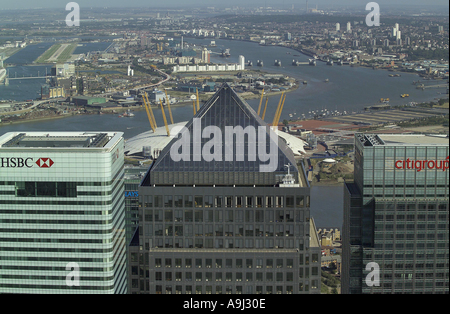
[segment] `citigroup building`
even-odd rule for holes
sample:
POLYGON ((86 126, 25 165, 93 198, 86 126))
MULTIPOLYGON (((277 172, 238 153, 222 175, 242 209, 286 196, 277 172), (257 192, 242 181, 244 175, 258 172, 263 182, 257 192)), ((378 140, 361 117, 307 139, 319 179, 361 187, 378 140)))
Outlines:
POLYGON ((343 271, 342 281, 343 293, 448 293, 449 245, 448 205, 449 199, 449 141, 447 136, 366 134, 355 134, 355 180, 345 183, 343 239, 343 271))

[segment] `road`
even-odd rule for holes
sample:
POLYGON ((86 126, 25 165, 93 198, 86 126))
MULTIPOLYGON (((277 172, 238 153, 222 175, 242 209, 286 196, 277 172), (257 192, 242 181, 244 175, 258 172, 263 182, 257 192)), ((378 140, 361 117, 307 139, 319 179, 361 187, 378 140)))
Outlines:
MULTIPOLYGON (((172 77, 168 74, 158 69, 154 69, 157 71, 163 76, 166 78, 157 83, 148 85, 140 86, 138 86, 134 88, 133 89, 137 90, 150 88, 153 87, 158 86, 170 80, 171 78, 172 77)), ((111 96, 121 91, 125 91, 127 90, 122 90, 118 91, 117 91, 100 94, 94 95, 94 97, 106 97, 111 96)))
MULTIPOLYGON (((0 115, 12 115, 19 114, 31 111, 32 110, 41 104, 47 102, 55 102, 64 100, 67 98, 57 98, 48 100, 33 101, 33 105, 27 108, 22 110, 5 112, 0 112, 0 115)), ((13 103, 16 104, 24 104, 29 102, 16 102, 18 103, 13 103)))

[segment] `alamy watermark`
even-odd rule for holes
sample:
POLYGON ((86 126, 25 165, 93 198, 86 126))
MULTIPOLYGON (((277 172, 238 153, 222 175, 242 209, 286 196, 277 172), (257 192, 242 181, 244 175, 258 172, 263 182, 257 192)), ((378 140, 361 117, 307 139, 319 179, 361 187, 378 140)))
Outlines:
POLYGON ((71 27, 74 26, 80 26, 80 8, 77 2, 71 2, 66 4, 66 11, 72 11, 66 16, 66 20, 65 21, 67 26, 71 27))
POLYGON ((370 287, 375 286, 380 286, 380 268, 378 263, 374 262, 371 262, 366 265, 366 271, 370 271, 367 275, 365 279, 365 281, 366 285, 370 287))
POLYGON ((217 162, 226 161, 232 162, 247 161, 260 162, 259 168, 259 172, 274 172, 278 166, 278 134, 268 126, 248 126, 244 128, 241 126, 225 126, 224 130, 225 134, 222 134, 222 129, 213 125, 202 128, 201 122, 201 118, 194 118, 192 129, 192 146, 191 143, 191 135, 188 129, 184 127, 173 129, 171 133, 179 137, 177 141, 171 146, 170 153, 172 160, 176 162, 183 161, 191 161, 191 156, 193 161, 217 162), (202 139, 210 139, 202 145, 202 139))
POLYGON ((66 285, 69 286, 80 286, 80 280, 79 282, 80 276, 80 268, 78 263, 74 262, 71 262, 66 265, 66 270, 69 271, 70 271, 66 276, 66 285))
POLYGON ((367 3, 365 10, 373 10, 366 16, 366 20, 365 21, 367 26, 371 27, 372 26, 380 26, 380 8, 378 3, 374 2, 371 2, 367 3))

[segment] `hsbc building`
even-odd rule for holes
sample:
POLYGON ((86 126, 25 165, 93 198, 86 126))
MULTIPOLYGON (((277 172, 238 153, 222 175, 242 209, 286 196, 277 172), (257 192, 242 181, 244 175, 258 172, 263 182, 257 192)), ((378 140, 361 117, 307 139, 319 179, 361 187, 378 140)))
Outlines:
POLYGON ((126 293, 126 261, 123 168, 123 153, 124 147, 123 132, 11 132, 0 136, 0 293, 126 293))

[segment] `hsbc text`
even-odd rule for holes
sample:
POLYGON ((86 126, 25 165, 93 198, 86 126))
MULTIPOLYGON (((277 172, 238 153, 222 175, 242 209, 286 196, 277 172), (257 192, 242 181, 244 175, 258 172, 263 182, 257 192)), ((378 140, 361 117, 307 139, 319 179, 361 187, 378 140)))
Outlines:
POLYGON ((33 159, 31 158, 17 158, 13 157, 11 158, 0 158, 0 167, 3 168, 21 168, 25 167, 29 168, 33 167, 33 159))

